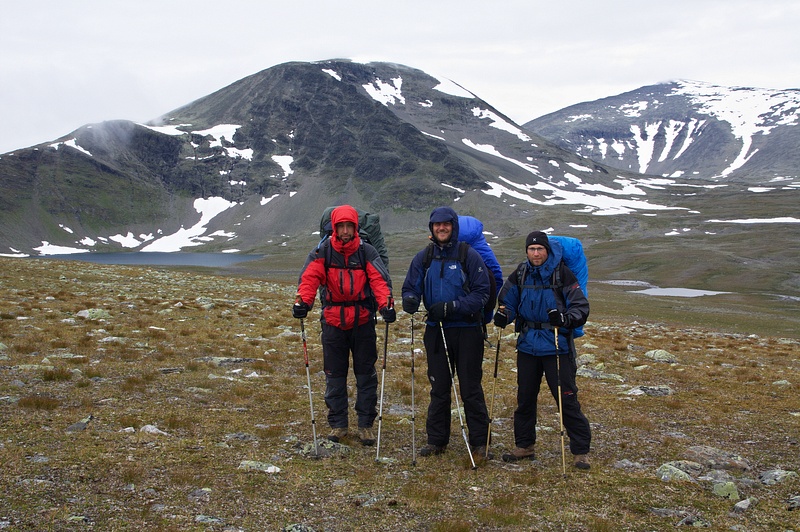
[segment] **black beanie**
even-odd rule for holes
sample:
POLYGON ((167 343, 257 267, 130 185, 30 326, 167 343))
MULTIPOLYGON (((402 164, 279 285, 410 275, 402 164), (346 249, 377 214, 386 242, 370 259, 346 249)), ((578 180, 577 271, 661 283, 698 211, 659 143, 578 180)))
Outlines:
POLYGON ((537 244, 545 247, 549 255, 551 253, 551 249, 548 238, 547 234, 543 232, 539 231, 534 231, 529 234, 526 239, 526 244, 525 249, 534 244, 537 244))

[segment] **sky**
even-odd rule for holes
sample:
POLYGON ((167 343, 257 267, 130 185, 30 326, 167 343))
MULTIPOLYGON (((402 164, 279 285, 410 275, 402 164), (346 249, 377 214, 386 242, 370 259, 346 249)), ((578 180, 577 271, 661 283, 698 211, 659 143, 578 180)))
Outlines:
POLYGON ((777 89, 800 88, 797 54, 800 49, 800 3, 795 0, 673 0, 665 2, 574 0, 567 2, 535 0, 484 1, 460 0, 381 2, 354 0, 343 2, 295 0, 291 2, 180 0, 34 0, 2 3, 0 14, 0 153, 54 140, 86 124, 118 119, 146 122, 262 70, 289 61, 318 61, 335 58, 400 63, 461 85, 519 124, 571 105, 622 93, 647 85, 679 79, 701 81, 719 85, 777 89))

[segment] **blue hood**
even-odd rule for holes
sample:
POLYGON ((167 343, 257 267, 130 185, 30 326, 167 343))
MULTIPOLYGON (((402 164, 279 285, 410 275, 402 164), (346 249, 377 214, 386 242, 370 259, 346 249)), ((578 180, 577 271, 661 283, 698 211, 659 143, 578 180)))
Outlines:
POLYGON ((433 237, 433 223, 438 222, 451 222, 453 226, 452 236, 450 242, 452 244, 458 241, 459 231, 459 221, 457 213, 451 207, 436 207, 431 214, 429 224, 429 229, 433 237))
MULTIPOLYGON (((539 273, 543 279, 550 279, 554 271, 558 266, 562 259, 563 253, 561 242, 557 241, 551 241, 550 244, 551 249, 546 260, 539 268, 539 273)), ((535 268, 529 261, 528 266, 530 271, 535 268)))

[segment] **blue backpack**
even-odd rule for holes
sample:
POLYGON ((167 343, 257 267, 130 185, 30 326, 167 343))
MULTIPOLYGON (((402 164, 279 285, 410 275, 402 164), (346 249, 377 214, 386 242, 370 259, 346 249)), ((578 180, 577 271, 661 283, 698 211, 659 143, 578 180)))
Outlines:
MULTIPOLYGON (((458 215, 459 227, 459 232, 458 239, 468 244, 480 254, 488 271, 489 276, 494 278, 494 284, 496 288, 496 292, 498 295, 504 281, 503 272, 495 255, 485 238, 483 231, 483 223, 475 217, 470 216, 458 215)), ((487 321, 491 321, 491 315, 487 321)))

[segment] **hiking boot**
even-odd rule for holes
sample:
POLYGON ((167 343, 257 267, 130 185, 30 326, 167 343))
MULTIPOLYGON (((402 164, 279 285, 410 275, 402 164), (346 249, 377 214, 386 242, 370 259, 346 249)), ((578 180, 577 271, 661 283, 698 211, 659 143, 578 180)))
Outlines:
POLYGON ((474 448, 472 451, 473 460, 480 460, 482 459, 493 460, 494 458, 493 452, 489 451, 487 456, 487 447, 484 445, 474 448))
POLYGON ((358 433, 359 439, 362 445, 367 446, 371 446, 375 445, 376 441, 375 435, 373 429, 370 427, 358 427, 358 433))
POLYGON ((519 447, 515 447, 510 453, 504 453, 501 458, 505 462, 513 462, 525 459, 535 460, 534 444, 524 448, 519 447))
POLYGON ((581 454, 579 455, 574 455, 574 466, 579 469, 583 470, 587 470, 591 467, 588 461, 587 454, 581 454))
POLYGON ((435 455, 439 455, 445 452, 447 446, 440 446, 428 443, 421 448, 419 452, 420 456, 425 457, 435 455))
POLYGON ((339 428, 332 428, 331 432, 328 436, 328 440, 333 441, 331 442, 339 443, 341 439, 347 436, 348 431, 347 427, 343 427, 339 428))

